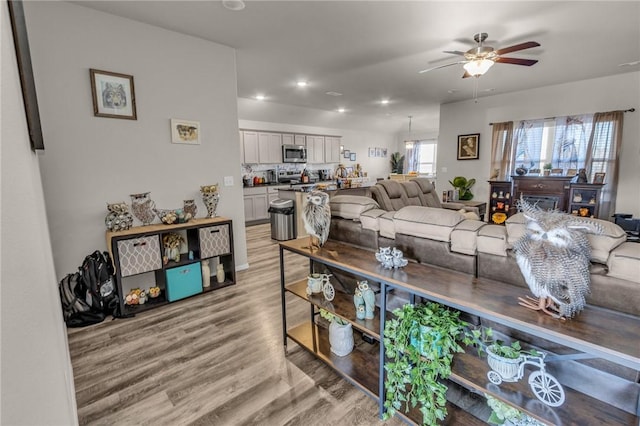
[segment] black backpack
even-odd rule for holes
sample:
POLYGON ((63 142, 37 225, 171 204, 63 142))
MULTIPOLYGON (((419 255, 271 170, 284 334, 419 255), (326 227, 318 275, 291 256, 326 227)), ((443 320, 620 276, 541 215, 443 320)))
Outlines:
POLYGON ((119 298, 113 276, 114 269, 108 252, 101 252, 97 250, 85 258, 78 272, 66 276, 60 283, 59 287, 65 321, 68 327, 81 327, 102 322, 106 315, 113 315, 114 318, 121 317, 119 298))

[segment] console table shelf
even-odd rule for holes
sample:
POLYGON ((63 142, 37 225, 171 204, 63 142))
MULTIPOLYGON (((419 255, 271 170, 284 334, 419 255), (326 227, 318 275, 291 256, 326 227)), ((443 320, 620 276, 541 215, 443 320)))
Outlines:
MULTIPOLYGON (((411 262, 404 268, 396 270, 384 270, 375 259, 374 253, 345 244, 329 241, 319 250, 311 252, 308 248, 308 239, 280 242, 280 255, 283 313, 283 333, 285 348, 287 339, 300 340, 297 329, 288 329, 286 321, 285 292, 290 292, 315 306, 327 309, 322 294, 306 296, 306 279, 290 284, 285 283, 284 268, 285 251, 296 253, 318 263, 350 273, 361 279, 380 283, 382 296, 397 288, 409 293, 411 298, 418 296, 505 326, 518 332, 559 344, 569 352, 584 358, 600 358, 640 372, 640 349, 637 333, 640 328, 640 318, 590 306, 572 320, 560 321, 518 305, 518 297, 528 294, 528 289, 469 275, 438 267, 411 262)), ((538 401, 523 378, 523 383, 503 383, 500 388, 490 384, 485 376, 490 367, 470 349, 467 353, 455 355, 450 380, 474 392, 485 392, 549 424, 558 424, 558 419, 574 424, 638 425, 638 412, 632 414, 565 386, 566 402, 561 407, 551 408, 538 401)), ((384 366, 383 323, 391 314, 386 309, 386 297, 380 297, 380 309, 373 320, 363 321, 356 319, 351 295, 338 292, 331 305, 336 314, 350 321, 354 328, 375 336, 381 355, 365 359, 364 370, 370 375, 377 369, 377 386, 370 384, 364 387, 353 363, 360 355, 348 356, 352 367, 348 369, 337 366, 335 359, 340 357, 322 355, 316 348, 305 347, 377 400, 382 414, 384 401, 376 396, 384 393, 384 366)), ((411 421, 416 422, 415 416, 408 414, 411 421)), ((559 355, 553 362, 563 362, 559 355)), ((314 335, 314 331, 307 330, 307 334, 314 335)), ((532 371, 528 368, 525 377, 532 371)))

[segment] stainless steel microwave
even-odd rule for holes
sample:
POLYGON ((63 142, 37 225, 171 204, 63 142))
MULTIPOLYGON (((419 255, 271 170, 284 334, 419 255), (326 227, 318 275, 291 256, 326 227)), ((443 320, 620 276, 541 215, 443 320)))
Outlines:
POLYGON ((282 145, 283 163, 303 163, 307 161, 307 154, 306 147, 301 145, 282 145))

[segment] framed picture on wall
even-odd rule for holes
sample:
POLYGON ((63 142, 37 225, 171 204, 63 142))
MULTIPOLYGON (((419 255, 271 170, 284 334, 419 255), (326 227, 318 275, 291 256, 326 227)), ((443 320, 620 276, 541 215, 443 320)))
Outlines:
POLYGON ((200 144, 200 123, 197 121, 190 121, 178 119, 171 119, 171 143, 182 144, 196 145, 200 144))
POLYGON ((354 152, 350 153, 350 161, 356 161, 356 153, 352 153, 354 152))
POLYGON ((470 134, 466 135, 458 135, 458 141, 457 160, 466 160, 479 159, 479 144, 480 134, 470 134))
POLYGON ((350 157, 350 150, 346 150, 346 148, 343 152, 343 155, 345 159, 349 159, 350 157))
POLYGON ((93 100, 94 116, 103 117, 137 120, 135 101, 134 85, 133 76, 129 75, 106 71, 90 69, 91 87, 93 100))

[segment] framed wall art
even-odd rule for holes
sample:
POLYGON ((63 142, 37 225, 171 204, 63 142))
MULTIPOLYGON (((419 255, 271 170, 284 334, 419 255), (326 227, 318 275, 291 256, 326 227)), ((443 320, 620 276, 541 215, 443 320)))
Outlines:
POLYGON ((458 141, 457 160, 466 160, 479 159, 479 144, 480 134, 470 134, 466 135, 458 135, 458 141))
POLYGON ((605 177, 605 173, 599 173, 599 172, 594 174, 593 183, 596 184, 603 184, 604 182, 605 177))
POLYGON ((137 120, 135 101, 134 85, 133 76, 101 70, 90 69, 91 85, 93 101, 94 115, 100 117, 116 118, 137 120))
POLYGON ((349 159, 350 157, 350 150, 345 149, 343 152, 343 156, 345 159, 349 159))
POLYGON ((356 153, 352 152, 351 154, 350 152, 350 161, 356 161, 356 153))
POLYGON ((182 144, 196 145, 200 144, 200 123, 197 121, 192 121, 177 119, 171 119, 171 143, 182 144))

